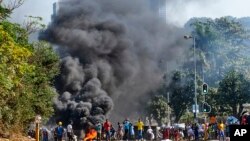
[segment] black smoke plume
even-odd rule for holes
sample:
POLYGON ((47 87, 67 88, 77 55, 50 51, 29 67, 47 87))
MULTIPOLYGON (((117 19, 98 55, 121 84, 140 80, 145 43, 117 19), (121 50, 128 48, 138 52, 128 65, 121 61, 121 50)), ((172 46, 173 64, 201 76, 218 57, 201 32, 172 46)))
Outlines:
POLYGON ((56 117, 61 119, 66 122, 72 120, 80 127, 88 122, 93 123, 98 121, 102 121, 107 117, 118 120, 122 120, 126 117, 132 117, 136 118, 143 115, 145 106, 149 98, 149 92, 154 90, 160 86, 166 67, 167 62, 169 71, 173 67, 169 68, 177 59, 183 55, 183 53, 187 47, 186 42, 183 38, 184 32, 172 25, 168 25, 157 16, 151 13, 146 1, 142 0, 65 0, 58 3, 59 8, 52 22, 46 30, 41 36, 41 38, 59 46, 60 53, 63 54, 61 66, 61 73, 57 81, 56 85, 59 95, 55 101, 56 117))

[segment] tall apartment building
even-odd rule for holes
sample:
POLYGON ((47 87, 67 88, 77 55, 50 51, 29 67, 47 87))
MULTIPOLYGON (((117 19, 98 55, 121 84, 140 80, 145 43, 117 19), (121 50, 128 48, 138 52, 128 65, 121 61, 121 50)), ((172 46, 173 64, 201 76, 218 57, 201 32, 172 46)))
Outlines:
POLYGON ((57 2, 56 2, 54 3, 53 4, 53 12, 51 16, 51 20, 53 20, 56 15, 57 11, 57 2))
POLYGON ((166 0, 149 0, 149 2, 151 10, 157 14, 165 21, 167 20, 166 17, 167 12, 166 5, 166 0))
MULTIPOLYGON (((168 20, 166 18, 167 13, 166 4, 166 0, 148 0, 149 2, 150 9, 155 13, 160 16, 160 19, 161 17, 164 21, 168 20)), ((53 20, 55 16, 56 15, 59 8, 61 4, 64 4, 62 3, 66 0, 58 0, 58 2, 55 2, 53 5, 53 14, 51 15, 51 19, 53 20)))
POLYGON ((54 18, 57 14, 58 8, 59 10, 60 5, 61 5, 67 0, 58 0, 57 2, 53 3, 53 12, 51 16, 51 20, 55 19, 54 18))

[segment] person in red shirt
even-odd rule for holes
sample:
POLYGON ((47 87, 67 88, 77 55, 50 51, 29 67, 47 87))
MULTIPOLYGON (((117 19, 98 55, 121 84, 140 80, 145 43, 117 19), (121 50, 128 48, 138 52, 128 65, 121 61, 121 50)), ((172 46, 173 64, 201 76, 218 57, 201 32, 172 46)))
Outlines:
POLYGON ((163 138, 164 140, 169 139, 170 139, 170 127, 166 127, 163 131, 163 138))
POLYGON ((241 121, 241 125, 247 125, 247 115, 243 115, 241 121))
POLYGON ((106 140, 109 141, 110 141, 111 133, 110 132, 111 128, 111 124, 107 118, 106 121, 105 121, 103 126, 104 128, 104 130, 106 134, 106 140))
POLYGON ((179 139, 179 133, 178 129, 175 129, 174 132, 174 141, 178 141, 179 139))

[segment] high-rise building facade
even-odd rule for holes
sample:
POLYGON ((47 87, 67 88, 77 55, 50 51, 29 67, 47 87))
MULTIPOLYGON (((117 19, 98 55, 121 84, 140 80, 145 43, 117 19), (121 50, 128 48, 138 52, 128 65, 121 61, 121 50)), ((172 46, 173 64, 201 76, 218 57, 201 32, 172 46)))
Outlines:
POLYGON ((166 15, 167 11, 166 6, 166 0, 149 0, 150 7, 152 11, 159 15, 165 22, 166 20, 166 15))
POLYGON ((55 3, 57 2, 53 3, 53 12, 51 16, 51 20, 55 20, 54 19, 57 13, 57 3, 55 3))
POLYGON ((67 0, 58 0, 57 2, 53 3, 53 12, 51 16, 51 20, 55 20, 54 19, 57 14, 59 7, 64 4, 67 0))
MULTIPOLYGON (((166 23, 167 18, 166 17, 167 13, 166 4, 166 0, 148 0, 149 2, 150 9, 156 14, 160 16, 160 18, 164 20, 166 23)), ((55 2, 53 5, 53 13, 51 19, 52 17, 52 21, 54 19, 55 15, 56 15, 59 8, 61 4, 63 4, 65 0, 58 0, 58 2, 55 2)))

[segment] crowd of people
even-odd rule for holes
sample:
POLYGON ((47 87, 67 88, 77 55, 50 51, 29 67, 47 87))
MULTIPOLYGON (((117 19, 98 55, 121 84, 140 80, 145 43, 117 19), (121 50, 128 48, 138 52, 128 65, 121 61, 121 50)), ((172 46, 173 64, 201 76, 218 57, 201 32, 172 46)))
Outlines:
MULTIPOLYGON (((226 120, 211 120, 207 123, 198 123, 187 124, 181 127, 176 125, 168 126, 164 126, 159 127, 148 124, 145 125, 143 121, 139 118, 136 122, 132 122, 127 118, 122 122, 118 122, 116 125, 112 123, 107 119, 103 122, 98 122, 94 125, 87 126, 84 130, 85 134, 81 140, 86 141, 90 141, 95 140, 99 141, 104 140, 108 141, 115 140, 161 140, 184 141, 196 141, 203 140, 218 139, 221 141, 227 141, 229 137, 229 125, 235 124, 239 124, 246 125, 250 124, 250 116, 247 114, 245 114, 240 117, 239 121, 237 118, 229 116, 226 120)), ((50 133, 53 137, 54 141, 62 141, 63 139, 69 141, 73 141, 77 140, 77 139, 74 133, 73 127, 73 123, 74 122, 70 121, 66 128, 63 127, 62 122, 58 122, 58 125, 50 131, 48 129, 44 128, 41 129, 40 134, 42 138, 42 141, 46 141, 50 140, 49 135, 50 133)), ((28 133, 32 136, 35 135, 34 131, 28 133)))
MULTIPOLYGON (((127 119, 125 119, 122 123, 118 122, 117 125, 117 129, 115 129, 115 128, 111 122, 107 119, 105 119, 107 120, 103 123, 98 122, 95 126, 89 127, 90 128, 86 131, 87 133, 87 134, 94 130, 96 131, 96 136, 91 136, 94 137, 90 139, 89 137, 90 135, 85 137, 86 140, 86 138, 89 140, 93 139, 100 140, 108 140, 106 141, 115 140, 133 140, 138 139, 136 140, 141 140, 144 138, 143 133, 144 128, 144 124, 141 119, 137 119, 139 120, 134 124, 127 119), (136 126, 136 130, 135 132, 135 128, 136 126)), ((153 131, 150 126, 149 126, 147 130, 147 137, 149 140, 153 140, 155 135, 154 135, 153 131)))
MULTIPOLYGON (((179 141, 184 140, 188 141, 195 140, 195 141, 212 139, 217 139, 225 141, 226 140, 226 136, 229 136, 229 131, 226 125, 223 121, 212 123, 203 124, 199 123, 188 124, 183 127, 175 126, 176 125, 170 126, 164 126, 160 127, 147 125, 146 127, 141 119, 140 119, 136 122, 134 124, 127 119, 125 119, 122 123, 118 122, 117 125, 117 131, 114 127, 111 122, 107 119, 104 123, 98 123, 94 126, 90 127, 89 131, 94 130, 96 131, 96 136, 92 136, 91 140, 87 135, 87 140, 85 141, 89 140, 90 141, 94 139, 99 140, 108 140, 106 141, 115 140, 168 140, 179 141)), ((86 132, 88 133, 88 129, 86 132)))
POLYGON ((180 140, 191 141, 210 140, 229 141, 230 139, 230 125, 250 125, 250 115, 246 112, 244 113, 243 113, 241 117, 237 118, 233 116, 221 117, 217 120, 215 116, 211 117, 210 121, 190 124, 186 124, 184 128, 177 127, 173 126, 169 126, 163 127, 161 129, 163 137, 162 139, 170 139, 174 141, 182 141, 180 140))
MULTIPOLYGON (((68 123, 66 130, 63 126, 63 124, 62 122, 58 122, 57 126, 54 128, 50 130, 45 127, 40 128, 39 137, 41 141, 52 141, 50 140, 57 141, 62 141, 66 139, 67 137, 67 141, 75 141, 77 140, 75 134, 74 135, 73 125, 72 127, 73 122, 71 120, 69 124, 68 123)), ((31 138, 36 138, 35 128, 28 130, 28 136, 31 138)))
MULTIPOLYGON (((85 128, 84 131, 85 131, 85 135, 82 140, 84 141, 101 140, 108 140, 106 141, 115 140, 142 140, 147 138, 149 140, 154 140, 155 138, 155 134, 153 130, 149 125, 145 133, 145 127, 143 122, 140 118, 134 125, 129 119, 125 119, 122 123, 118 122, 117 125, 113 126, 113 125, 107 118, 103 123, 99 122, 98 122, 94 125, 90 125, 85 128), (136 126, 136 131, 135 129, 136 126)), ((77 140, 73 129, 73 122, 71 121, 67 126, 66 128, 63 127, 62 122, 58 122, 57 126, 55 128, 51 129, 51 131, 46 128, 41 128, 40 132, 40 136, 42 141, 46 141, 51 140, 49 136, 49 135, 52 136, 54 141, 63 141, 61 140, 73 141, 77 140)), ((35 137, 35 133, 34 130, 30 130, 28 134, 32 137, 35 137)))
MULTIPOLYGON (((103 124, 99 123, 95 126, 91 127, 97 131, 97 135, 95 139, 100 140, 164 140, 183 141, 181 140, 190 141, 194 141, 214 139, 218 139, 224 141, 228 140, 229 134, 229 125, 234 124, 238 124, 240 120, 228 121, 218 120, 208 123, 201 123, 185 124, 185 127, 181 127, 173 125, 174 126, 165 126, 159 127, 149 126, 145 126, 141 119, 134 123, 134 124, 127 119, 125 119, 122 123, 118 122, 117 126, 117 130, 115 130, 110 121, 106 120, 103 124), (154 129, 151 128, 154 127, 154 129)), ((246 124, 246 118, 243 116, 241 124, 246 124)))

